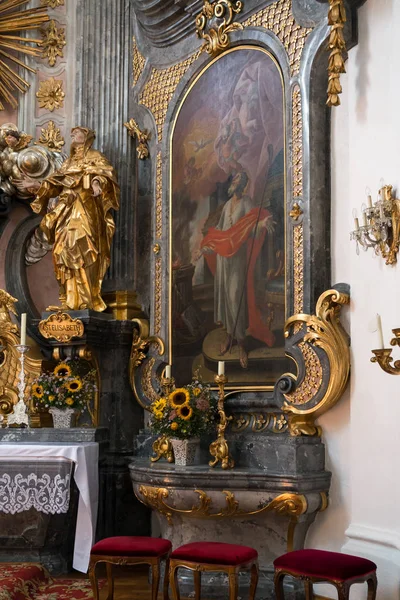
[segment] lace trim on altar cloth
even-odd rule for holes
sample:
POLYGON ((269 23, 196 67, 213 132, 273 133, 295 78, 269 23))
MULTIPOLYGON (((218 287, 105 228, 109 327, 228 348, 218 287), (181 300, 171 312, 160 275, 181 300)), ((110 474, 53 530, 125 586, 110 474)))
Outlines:
POLYGON ((11 514, 21 513, 32 508, 45 514, 59 514, 68 512, 70 500, 70 488, 72 472, 74 464, 70 460, 47 461, 13 461, 1 460, 0 465, 0 512, 11 514))

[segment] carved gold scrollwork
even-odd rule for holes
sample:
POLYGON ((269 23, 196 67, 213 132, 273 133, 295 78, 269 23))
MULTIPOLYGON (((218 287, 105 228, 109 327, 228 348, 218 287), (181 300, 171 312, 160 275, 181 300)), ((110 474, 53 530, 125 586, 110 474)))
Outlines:
POLYGON ((143 503, 166 517, 170 526, 173 523, 172 518, 174 514, 185 516, 190 518, 207 519, 216 519, 259 515, 264 513, 271 512, 296 518, 300 516, 306 512, 308 508, 308 502, 304 495, 293 493, 287 493, 281 494, 254 511, 240 508, 240 504, 233 492, 226 490, 221 491, 225 496, 225 507, 217 512, 212 512, 212 498, 203 490, 193 490, 199 495, 199 503, 193 506, 189 509, 181 509, 166 503, 166 501, 169 497, 169 490, 166 488, 160 488, 144 485, 140 485, 138 492, 135 491, 137 498, 143 503))
MULTIPOLYGON (((348 336, 341 324, 339 319, 342 306, 349 303, 349 295, 333 289, 323 293, 317 302, 315 315, 298 314, 289 318, 285 326, 285 336, 289 337, 292 328, 299 324, 306 326, 307 331, 301 343, 306 344, 319 348, 325 352, 329 363, 329 380, 324 396, 313 405, 313 400, 318 395, 319 387, 315 388, 314 393, 307 402, 300 404, 296 401, 296 390, 290 394, 286 394, 283 409, 288 415, 290 433, 295 436, 304 435, 320 435, 320 428, 315 425, 314 420, 333 407, 342 395, 348 380, 350 368, 350 356, 348 336)), ((306 366, 306 371, 302 381, 306 381, 310 375, 306 366)))
POLYGON ((329 41, 327 47, 330 52, 328 67, 329 76, 328 83, 328 93, 327 106, 336 106, 340 105, 340 100, 339 96, 342 92, 340 80, 340 74, 345 73, 344 58, 343 56, 346 50, 346 46, 343 34, 344 23, 346 22, 346 14, 343 0, 329 0, 329 4, 328 23, 331 27, 329 41))
MULTIPOLYGON (((132 345, 129 364, 129 375, 131 386, 136 398, 141 406, 148 410, 148 407, 141 400, 141 396, 136 389, 135 376, 136 369, 142 365, 146 358, 149 350, 152 345, 156 346, 160 357, 165 353, 165 345, 161 338, 149 335, 149 321, 137 318, 132 321, 138 325, 134 332, 132 345)), ((155 363, 155 357, 149 357, 143 366, 142 375, 142 386, 145 393, 146 397, 153 401, 159 397, 157 393, 154 389, 151 381, 153 368, 155 363)))
POLYGON ((142 160, 146 159, 149 155, 149 151, 148 146, 149 135, 147 131, 141 131, 136 122, 133 118, 127 122, 123 124, 127 129, 130 136, 137 139, 138 144, 136 149, 138 158, 142 160))
POLYGON ((273 433, 280 434, 285 433, 288 428, 288 422, 286 416, 282 414, 270 413, 259 413, 255 414, 243 413, 234 413, 232 423, 232 431, 239 433, 249 429, 254 432, 260 432, 268 430, 273 433))
POLYGON ((244 4, 239 0, 235 1, 227 0, 221 0, 211 3, 207 0, 205 0, 202 10, 196 17, 196 32, 199 38, 204 39, 204 44, 202 48, 209 54, 214 55, 228 48, 230 42, 229 38, 229 34, 234 31, 244 29, 242 24, 233 22, 235 15, 241 13, 244 4), (221 21, 218 26, 214 25, 216 21, 221 21))
POLYGON ((174 456, 172 444, 166 435, 161 435, 153 444, 153 449, 155 456, 150 458, 151 462, 157 462, 159 459, 164 458, 170 463, 174 462, 174 456))

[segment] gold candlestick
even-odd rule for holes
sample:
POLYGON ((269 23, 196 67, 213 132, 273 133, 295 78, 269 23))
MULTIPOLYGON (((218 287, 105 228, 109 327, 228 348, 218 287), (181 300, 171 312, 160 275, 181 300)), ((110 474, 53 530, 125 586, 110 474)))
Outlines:
POLYGON ((209 448, 209 453, 215 458, 208 463, 212 467, 216 466, 219 461, 223 469, 228 469, 233 468, 235 464, 233 459, 229 453, 229 448, 226 440, 225 439, 225 431, 228 423, 233 417, 227 417, 224 408, 224 398, 225 400, 224 385, 228 382, 228 378, 224 375, 217 375, 214 379, 219 388, 218 397, 218 410, 220 421, 217 427, 217 432, 218 436, 216 441, 212 442, 209 448))
MULTIPOLYGON (((164 434, 157 438, 152 446, 155 456, 150 458, 151 462, 157 462, 160 458, 164 458, 170 463, 174 463, 174 456, 172 444, 167 436, 164 434)), ((173 377, 166 377, 162 376, 161 379, 162 394, 168 399, 169 394, 174 390, 175 386, 175 381, 173 377)))

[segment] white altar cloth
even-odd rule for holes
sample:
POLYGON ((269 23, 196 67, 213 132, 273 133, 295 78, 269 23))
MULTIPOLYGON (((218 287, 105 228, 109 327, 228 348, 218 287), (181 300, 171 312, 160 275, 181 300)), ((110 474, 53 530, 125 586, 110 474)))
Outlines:
POLYGON ((32 444, 0 442, 0 463, 2 457, 9 459, 26 457, 29 461, 29 457, 35 458, 62 457, 72 460, 75 464, 74 477, 79 493, 79 499, 73 559, 73 569, 86 573, 88 569, 91 548, 94 541, 96 526, 98 506, 98 462, 99 448, 96 442, 80 443, 40 443, 32 444))

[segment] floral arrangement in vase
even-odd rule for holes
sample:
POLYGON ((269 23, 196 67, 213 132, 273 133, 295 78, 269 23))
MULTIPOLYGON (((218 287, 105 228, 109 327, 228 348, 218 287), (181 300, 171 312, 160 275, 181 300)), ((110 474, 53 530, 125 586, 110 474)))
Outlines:
POLYGON ((151 406, 151 415, 150 426, 153 431, 170 439, 173 446, 176 464, 186 465, 193 462, 196 448, 202 435, 211 432, 215 426, 217 412, 216 399, 212 396, 210 386, 196 379, 190 384, 173 390, 169 394, 154 401, 151 406), (191 444, 192 449, 188 449, 191 444))
POLYGON ((36 409, 46 409, 52 414, 53 418, 54 426, 59 426, 55 423, 63 422, 63 426, 70 426, 70 422, 73 414, 77 411, 82 412, 86 410, 91 411, 91 403, 97 389, 95 384, 96 380, 96 371, 93 369, 85 373, 81 362, 77 360, 66 360, 56 365, 52 372, 44 372, 33 383, 31 392, 32 396, 33 404, 36 409), (70 417, 68 422, 66 415, 70 417))

